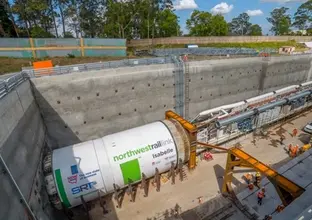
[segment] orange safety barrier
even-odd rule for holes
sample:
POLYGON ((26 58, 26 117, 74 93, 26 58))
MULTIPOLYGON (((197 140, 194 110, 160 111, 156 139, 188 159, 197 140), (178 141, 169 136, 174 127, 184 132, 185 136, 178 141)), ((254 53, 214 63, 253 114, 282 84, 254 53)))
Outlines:
POLYGON ((53 73, 53 65, 51 60, 47 60, 45 61, 41 61, 33 62, 33 68, 36 70, 41 69, 45 69, 41 71, 40 70, 40 75, 49 75, 53 73))

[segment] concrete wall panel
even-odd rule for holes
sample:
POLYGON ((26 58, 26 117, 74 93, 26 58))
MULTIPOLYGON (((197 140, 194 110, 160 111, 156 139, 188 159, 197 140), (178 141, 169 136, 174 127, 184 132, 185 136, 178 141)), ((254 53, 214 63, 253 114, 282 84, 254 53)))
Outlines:
MULTIPOLYGON (((169 64, 141 66, 76 73, 59 76, 54 76, 31 79, 34 86, 35 95, 45 121, 52 146, 56 148, 96 138, 164 118, 164 112, 168 109, 174 110, 175 101, 175 75, 177 71, 176 66, 169 64)), ((195 117, 199 112, 222 105, 240 101, 293 84, 299 84, 307 79, 311 60, 310 56, 290 56, 273 58, 268 61, 258 57, 249 58, 199 61, 189 63, 189 102, 189 117, 195 117)))
MULTIPOLYGON (((0 152, 9 169, 25 198, 30 204, 33 211, 44 219, 49 219, 43 210, 43 206, 47 211, 49 207, 47 198, 41 198, 44 194, 42 180, 40 184, 38 179, 43 178, 42 173, 37 173, 38 168, 41 167, 41 155, 45 141, 45 128, 37 105, 32 95, 30 83, 26 81, 13 90, 0 101, 0 120, 1 124, 0 129, 0 152), (34 189, 37 189, 35 193, 34 189), (34 200, 37 202, 32 202, 34 200)), ((17 192, 7 174, 1 175, 0 182, 1 187, 0 192, 0 220, 17 219, 27 219, 26 210, 20 202, 21 197, 17 192)), ((1 170, 2 168, 0 163, 1 170)))
POLYGON ((53 147, 61 147, 82 141, 100 137, 105 135, 148 123, 160 119, 164 117, 164 111, 168 109, 173 109, 174 105, 174 90, 173 65, 150 65, 150 66, 113 69, 83 73, 71 74, 59 76, 45 77, 31 80, 33 81, 36 99, 39 105, 48 129, 48 133, 53 147))

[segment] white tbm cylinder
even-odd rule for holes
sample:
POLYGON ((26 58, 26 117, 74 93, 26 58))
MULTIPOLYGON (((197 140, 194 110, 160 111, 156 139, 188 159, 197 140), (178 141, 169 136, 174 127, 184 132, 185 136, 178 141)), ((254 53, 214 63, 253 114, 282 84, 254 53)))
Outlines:
POLYGON ((83 196, 85 201, 90 201, 97 198, 99 189, 102 195, 114 191, 113 183, 122 187, 131 182, 137 182, 141 180, 142 173, 144 173, 148 178, 154 176, 156 167, 161 173, 169 170, 172 162, 177 163, 180 158, 184 162, 188 159, 189 149, 189 144, 187 136, 185 132, 178 123, 166 120, 149 124, 103 137, 95 140, 89 141, 59 149, 53 151, 52 160, 52 168, 58 196, 63 204, 68 208, 76 206, 81 204, 80 196, 83 196))

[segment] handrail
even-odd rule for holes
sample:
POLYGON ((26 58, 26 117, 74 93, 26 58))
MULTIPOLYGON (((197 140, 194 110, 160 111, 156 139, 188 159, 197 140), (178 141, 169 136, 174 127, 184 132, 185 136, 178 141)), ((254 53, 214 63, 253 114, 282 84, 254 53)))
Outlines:
POLYGON ((29 78, 28 75, 23 72, 18 72, 20 73, 15 73, 7 78, 5 79, 0 79, 0 99, 1 99, 5 96, 12 90, 25 81, 29 78))

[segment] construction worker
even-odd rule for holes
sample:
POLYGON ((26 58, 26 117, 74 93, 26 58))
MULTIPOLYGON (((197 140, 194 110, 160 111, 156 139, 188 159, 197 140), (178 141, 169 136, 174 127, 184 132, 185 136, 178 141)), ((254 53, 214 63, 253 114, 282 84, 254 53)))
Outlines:
POLYGON ((258 205, 262 205, 262 201, 265 196, 265 195, 262 190, 258 192, 257 195, 258 201, 258 205))
POLYGON ((186 62, 188 61, 188 58, 186 54, 183 56, 183 61, 186 62))
POLYGON ((260 187, 261 176, 260 172, 256 172, 255 179, 255 184, 259 189, 260 187))
POLYGON ((245 175, 247 184, 249 184, 253 181, 252 180, 253 177, 251 173, 248 173, 245 175))
POLYGON ((200 205, 202 202, 202 197, 198 197, 198 201, 200 205))
POLYGON ((265 198, 265 193, 266 191, 264 187, 262 187, 261 190, 263 193, 265 198))
POLYGON ((295 156, 298 156, 299 150, 299 146, 297 144, 295 147, 295 151, 294 152, 295 156))
POLYGON ((292 157, 292 153, 294 149, 294 145, 293 147, 292 144, 289 144, 288 149, 289 156, 292 157))
POLYGON ((248 184, 248 188, 251 190, 253 190, 254 185, 253 184, 252 182, 253 176, 251 173, 247 173, 245 176, 246 182, 248 184))
POLYGON ((270 215, 265 215, 264 219, 262 220, 272 220, 272 216, 270 215))
POLYGON ((295 127, 295 129, 293 129, 292 136, 295 137, 297 136, 298 131, 295 127))
POLYGON ((280 212, 285 208, 284 205, 278 205, 278 208, 277 206, 276 210, 278 213, 280 212))
POLYGON ((299 148, 299 146, 297 145, 292 147, 291 146, 290 153, 290 157, 294 158, 295 156, 296 158, 299 148))
POLYGON ((248 186, 249 189, 252 190, 254 189, 254 185, 251 183, 249 183, 248 186))

